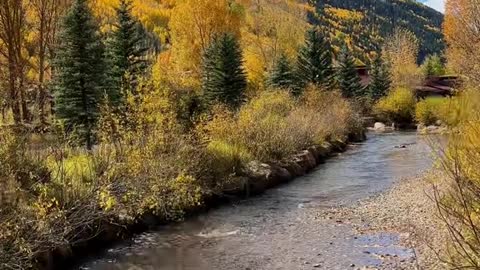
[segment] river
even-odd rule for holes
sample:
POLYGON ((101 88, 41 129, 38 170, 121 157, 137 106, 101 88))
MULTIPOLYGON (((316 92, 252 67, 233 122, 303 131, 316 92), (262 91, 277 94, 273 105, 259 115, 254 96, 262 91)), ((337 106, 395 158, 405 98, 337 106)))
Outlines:
POLYGON ((346 269, 354 265, 367 265, 372 263, 372 259, 355 247, 357 239, 349 228, 337 226, 334 222, 322 223, 316 222, 311 213, 319 209, 347 205, 386 190, 402 178, 414 176, 431 168, 433 162, 431 149, 427 139, 414 133, 393 133, 378 135, 371 134, 366 142, 350 146, 348 151, 330 159, 308 175, 290 183, 267 191, 264 195, 236 202, 210 211, 181 223, 158 228, 154 231, 146 232, 89 259, 72 269, 111 270, 153 269, 158 270, 260 269, 346 269), (406 148, 394 147, 404 144, 406 148))

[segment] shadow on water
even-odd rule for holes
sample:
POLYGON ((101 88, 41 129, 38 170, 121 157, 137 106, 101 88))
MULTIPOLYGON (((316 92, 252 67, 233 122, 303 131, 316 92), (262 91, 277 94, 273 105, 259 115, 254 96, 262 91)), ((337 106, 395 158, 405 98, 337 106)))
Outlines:
MULTIPOLYGON (((432 152, 426 138, 418 136, 414 133, 393 133, 380 135, 370 135, 369 140, 364 143, 350 146, 350 150, 331 159, 317 168, 314 172, 291 183, 268 191, 264 195, 221 207, 182 223, 162 227, 157 230, 139 235, 132 240, 110 249, 74 269, 93 269, 97 270, 124 269, 243 269, 289 269, 275 267, 270 258, 282 257, 282 248, 299 240, 290 238, 286 243, 284 238, 293 237, 287 235, 300 225, 305 208, 322 208, 351 203, 387 189, 398 179, 414 176, 430 168, 433 162, 432 152), (402 145, 406 148, 395 147, 402 145)), ((308 234, 301 236, 295 234, 294 238, 305 238, 302 243, 309 243, 308 234)), ((295 246, 285 250, 291 256, 296 256, 295 246)), ((388 238, 393 236, 379 236, 380 241, 395 241, 388 238)))

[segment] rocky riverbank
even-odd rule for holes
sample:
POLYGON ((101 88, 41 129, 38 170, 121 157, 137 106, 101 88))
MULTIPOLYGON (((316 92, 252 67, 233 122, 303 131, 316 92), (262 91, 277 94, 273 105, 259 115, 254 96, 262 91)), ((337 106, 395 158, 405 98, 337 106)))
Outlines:
POLYGON ((349 227, 354 231, 354 239, 362 239, 366 248, 363 252, 372 257, 374 263, 363 267, 367 269, 412 269, 446 269, 445 265, 441 263, 438 254, 443 254, 447 232, 436 216, 436 205, 431 198, 433 193, 433 183, 439 179, 439 175, 429 173, 412 178, 399 181, 392 189, 387 192, 359 202, 352 206, 336 208, 318 212, 316 217, 320 220, 332 220, 339 224, 349 227))

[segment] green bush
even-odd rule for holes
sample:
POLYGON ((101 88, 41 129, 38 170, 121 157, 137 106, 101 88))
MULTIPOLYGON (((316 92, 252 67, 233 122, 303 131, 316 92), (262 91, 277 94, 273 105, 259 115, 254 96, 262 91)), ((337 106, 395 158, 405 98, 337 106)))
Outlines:
POLYGON ((377 104, 375 104, 374 109, 374 113, 379 120, 386 121, 390 121, 402 124, 409 123, 413 122, 415 112, 416 100, 413 91, 407 88, 400 87, 393 90, 385 97, 379 100, 377 104))
POLYGON ((434 124, 438 121, 441 121, 442 123, 451 127, 455 127, 466 117, 465 112, 465 108, 469 103, 468 98, 464 95, 460 95, 453 97, 449 98, 437 97, 431 97, 423 100, 417 103, 416 107, 415 118, 417 122, 426 125, 430 125, 434 124))
POLYGON ((218 140, 213 140, 208 144, 207 149, 208 153, 212 156, 214 165, 218 174, 223 174, 224 177, 236 172, 241 168, 243 164, 245 164, 253 159, 251 155, 248 150, 241 146, 234 144, 218 140))
POLYGON ((417 103, 415 113, 415 118, 417 122, 426 125, 431 125, 435 124, 439 120, 443 122, 446 119, 443 119, 446 113, 444 110, 447 109, 446 103, 450 100, 445 98, 435 97, 429 97, 417 103))

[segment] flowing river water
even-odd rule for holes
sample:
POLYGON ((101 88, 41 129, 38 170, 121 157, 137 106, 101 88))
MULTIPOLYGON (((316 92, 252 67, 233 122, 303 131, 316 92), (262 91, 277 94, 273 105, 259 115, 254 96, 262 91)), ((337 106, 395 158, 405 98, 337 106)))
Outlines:
POLYGON ((380 263, 365 249, 383 247, 386 251, 408 258, 413 251, 396 245, 396 235, 380 235, 358 238, 349 226, 339 226, 334 222, 318 222, 312 213, 341 205, 348 205, 388 189, 394 183, 406 177, 412 177, 431 168, 433 163, 432 152, 427 139, 414 133, 393 133, 378 135, 371 134, 366 142, 350 146, 348 151, 328 160, 311 173, 288 184, 267 191, 264 195, 232 203, 190 219, 182 223, 163 226, 154 231, 146 232, 89 259, 73 269, 110 270, 169 270, 252 269, 348 269, 355 266, 374 266, 380 263), (401 145, 407 148, 396 147, 401 145))

